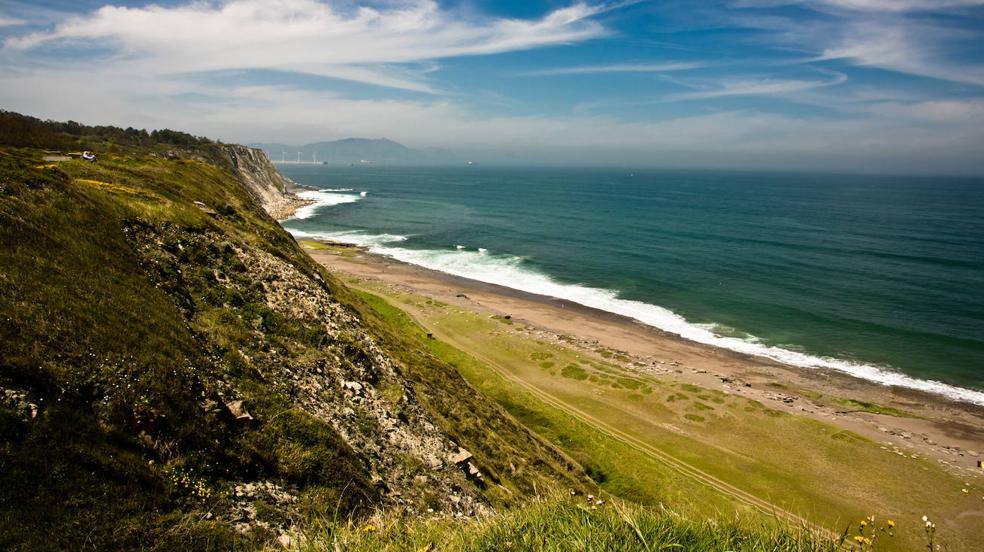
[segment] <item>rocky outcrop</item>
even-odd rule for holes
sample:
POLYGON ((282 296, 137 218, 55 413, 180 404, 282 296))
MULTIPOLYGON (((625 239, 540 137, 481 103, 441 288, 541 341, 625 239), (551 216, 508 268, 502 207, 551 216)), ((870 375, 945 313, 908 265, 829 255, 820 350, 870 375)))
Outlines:
POLYGON ((208 161, 227 168, 236 176, 254 199, 274 218, 279 220, 287 217, 299 207, 309 203, 299 198, 291 191, 292 185, 274 166, 262 150, 239 145, 217 144, 202 148, 199 152, 208 161))
MULTIPOLYGON (((330 448, 344 449, 355 464, 354 477, 372 505, 390 507, 407 514, 432 513, 458 517, 479 515, 492 511, 480 488, 484 485, 473 460, 465 467, 450 460, 460 447, 439 428, 392 357, 387 354, 352 309, 340 302, 327 278, 272 253, 219 233, 200 233, 168 225, 161 227, 135 225, 126 231, 152 282, 174 298, 203 347, 219 367, 202 374, 218 399, 203 398, 202 411, 219 410, 239 431, 273 434, 289 416, 297 422, 327 427, 341 441, 330 448), (239 326, 235 340, 228 335, 230 327, 239 326)), ((246 479, 232 482, 232 508, 214 515, 242 532, 261 530, 281 534, 292 526, 259 518, 253 502, 267 502, 268 511, 286 512, 289 519, 297 497, 305 494, 313 478, 324 486, 322 471, 303 468, 303 476, 273 478, 262 483, 277 492, 246 493, 257 482, 246 479)), ((273 464, 306 466, 327 452, 313 449, 298 455, 290 443, 273 464)))
POLYGON ((392 358, 383 351, 358 318, 333 297, 327 285, 303 273, 290 264, 268 253, 254 249, 235 251, 251 280, 261 282, 267 307, 288 319, 301 320, 320 329, 327 341, 345 343, 317 361, 309 354, 304 361, 295 361, 279 375, 292 382, 296 404, 306 412, 334 427, 356 453, 367 461, 372 479, 387 501, 415 514, 412 505, 426 499, 431 509, 457 515, 473 515, 489 511, 473 486, 468 484, 452 458, 460 448, 445 436, 418 401, 411 385, 404 379, 392 358))

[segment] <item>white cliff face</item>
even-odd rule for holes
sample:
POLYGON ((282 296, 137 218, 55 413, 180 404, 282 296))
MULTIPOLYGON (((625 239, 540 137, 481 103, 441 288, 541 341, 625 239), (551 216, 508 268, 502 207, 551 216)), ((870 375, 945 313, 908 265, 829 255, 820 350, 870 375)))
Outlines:
POLYGON ((289 183, 273 165, 262 150, 239 145, 221 144, 205 152, 210 159, 231 169, 248 191, 272 217, 279 220, 287 217, 297 208, 307 203, 289 191, 289 183))

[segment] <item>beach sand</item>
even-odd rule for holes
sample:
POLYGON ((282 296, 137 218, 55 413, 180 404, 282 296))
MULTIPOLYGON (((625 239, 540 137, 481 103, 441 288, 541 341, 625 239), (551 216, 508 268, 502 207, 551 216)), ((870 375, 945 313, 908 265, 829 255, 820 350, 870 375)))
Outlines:
POLYGON ((344 280, 366 280, 404 292, 421 295, 485 315, 508 315, 515 322, 513 330, 542 339, 591 350, 606 346, 629 357, 626 367, 757 400, 771 408, 823 421, 859 434, 886 446, 940 462, 947 470, 966 477, 983 477, 984 471, 976 466, 984 456, 984 407, 956 402, 938 395, 871 383, 836 371, 794 367, 693 342, 618 315, 585 307, 568 301, 536 295, 436 272, 373 254, 354 246, 330 243, 330 247, 312 247, 309 241, 306 248, 312 257, 344 280), (877 407, 854 404, 847 401, 857 401, 905 412, 905 416, 867 412, 877 407))

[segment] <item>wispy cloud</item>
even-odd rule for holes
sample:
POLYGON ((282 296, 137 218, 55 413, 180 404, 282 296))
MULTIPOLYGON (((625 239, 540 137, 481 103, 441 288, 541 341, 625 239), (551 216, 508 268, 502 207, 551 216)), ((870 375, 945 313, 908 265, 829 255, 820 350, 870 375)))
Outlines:
POLYGON ((6 51, 29 51, 53 44, 108 46, 114 48, 113 66, 119 71, 165 73, 183 73, 238 69, 272 69, 300 72, 422 92, 435 92, 427 83, 388 71, 385 65, 426 61, 450 57, 493 54, 577 42, 605 35, 605 28, 591 18, 612 6, 577 3, 533 20, 494 18, 460 20, 440 8, 434 0, 421 0, 346 11, 316 0, 229 0, 218 3, 195 2, 176 6, 117 7, 108 5, 89 15, 71 18, 54 29, 6 39, 6 51))
POLYGON ((984 5, 984 0, 814 0, 814 3, 855 10, 868 11, 896 12, 911 11, 940 10, 941 9, 971 7, 984 5))
POLYGON ((15 18, 0 16, 0 27, 7 27, 24 25, 26 22, 23 20, 15 18))
POLYGON ((866 19, 849 23, 843 27, 839 37, 833 40, 816 59, 821 60, 844 59, 859 65, 886 69, 918 76, 984 86, 984 65, 972 62, 954 62, 947 54, 956 43, 981 40, 979 35, 958 29, 939 27, 933 24, 908 20, 880 21, 866 19))
POLYGON ((666 63, 644 64, 625 63, 621 64, 595 65, 564 67, 522 72, 518 76, 554 76, 613 73, 659 73, 691 70, 706 67, 708 64, 701 63, 679 62, 670 62, 666 63))
POLYGON ((984 29, 963 15, 966 10, 975 10, 979 16, 984 0, 743 0, 732 5, 737 7, 758 8, 795 4, 821 12, 819 17, 793 17, 755 10, 749 13, 739 10, 729 18, 736 24, 763 31, 760 41, 806 53, 805 62, 837 60, 859 66, 883 69, 911 75, 947 81, 984 86, 984 66, 978 60, 959 53, 978 49, 984 37, 984 29))
POLYGON ((732 3, 737 7, 773 7, 785 5, 803 5, 824 8, 836 8, 856 11, 883 12, 929 11, 971 7, 984 5, 984 0, 738 0, 732 3))
POLYGON ((694 100, 735 96, 780 95, 789 94, 838 85, 847 81, 848 77, 842 73, 833 73, 832 77, 826 80, 806 80, 769 78, 753 79, 725 79, 711 86, 691 84, 689 86, 698 89, 694 91, 667 95, 663 99, 667 101, 675 101, 694 100))

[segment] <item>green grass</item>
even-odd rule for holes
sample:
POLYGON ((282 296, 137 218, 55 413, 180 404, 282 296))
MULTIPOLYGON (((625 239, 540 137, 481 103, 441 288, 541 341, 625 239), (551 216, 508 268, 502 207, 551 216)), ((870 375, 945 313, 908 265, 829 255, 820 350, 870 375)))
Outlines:
POLYGON ((524 508, 477 521, 434 519, 427 520, 392 517, 370 520, 360 524, 334 524, 310 529, 300 550, 311 552, 346 550, 456 552, 503 552, 508 551, 541 552, 567 551, 602 552, 678 550, 701 551, 740 550, 744 552, 793 550, 801 552, 839 550, 836 542, 823 539, 804 531, 773 523, 742 523, 734 521, 689 521, 667 512, 618 502, 607 502, 600 506, 589 506, 584 496, 571 498, 551 498, 534 500, 524 508))
POLYGON ((277 363, 298 358, 338 358, 321 344, 320 331, 308 322, 286 319, 268 308, 261 292, 232 253, 234 247, 265 250, 311 275, 333 281, 257 206, 234 177, 220 167, 193 161, 170 161, 147 155, 104 155, 98 163, 66 162, 53 167, 38 164, 39 151, 0 149, 0 280, 4 290, 0 297, 0 387, 22 390, 40 407, 37 421, 23 420, 0 405, 0 549, 71 548, 84 541, 97 548, 229 549, 266 541, 272 534, 242 536, 206 513, 226 510, 231 482, 269 479, 291 488, 302 499, 325 496, 345 516, 376 500, 364 466, 330 425, 293 410, 289 389, 261 374, 278 374, 277 363), (246 399, 257 423, 237 424, 222 415, 221 394, 233 393, 246 399), (261 348, 272 346, 286 355, 271 363, 264 362, 261 348), (201 201, 217 212, 213 217, 192 203, 201 201))
POLYGON ((379 338, 382 346, 400 362, 403 374, 411 383, 417 396, 445 433, 475 455, 478 465, 492 483, 484 492, 492 504, 501 507, 519 506, 529 497, 558 490, 594 488, 593 484, 576 461, 547 444, 514 419, 501 405, 479 392, 459 374, 474 360, 442 341, 428 338, 426 332, 402 311, 375 295, 358 291, 345 298, 360 311, 363 319, 379 338))
POLYGON ((861 401, 850 399, 840 399, 835 401, 837 404, 847 408, 852 411, 857 411, 897 417, 904 417, 913 418, 917 416, 906 411, 886 406, 879 405, 874 403, 861 401))
POLYGON ((343 257, 354 257, 359 254, 359 250, 355 247, 331 244, 311 239, 299 239, 298 243, 305 249, 316 251, 327 251, 343 257))
POLYGON ((588 372, 576 364, 571 363, 561 368, 561 374, 563 377, 575 380, 584 380, 588 379, 588 372))
MULTIPOLYGON (((377 295, 360 290, 358 296, 405 339, 415 340, 442 361, 453 367, 484 394, 499 403, 507 412, 585 467, 594 484, 615 495, 651 506, 667 505, 689 515, 714 517, 734 513, 736 506, 730 499, 701 485, 682 479, 669 468, 634 448, 606 434, 561 410, 547 405, 522 388, 504 379, 478 360, 445 341, 426 338, 426 331, 405 313, 377 295)), ((541 351, 534 358, 554 357, 557 353, 541 351)))

